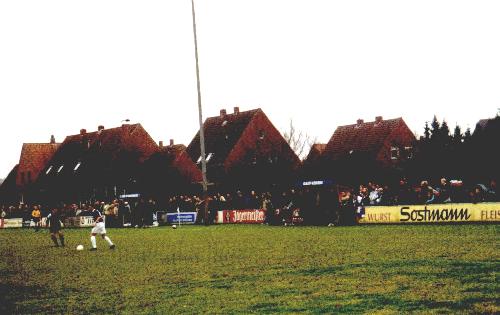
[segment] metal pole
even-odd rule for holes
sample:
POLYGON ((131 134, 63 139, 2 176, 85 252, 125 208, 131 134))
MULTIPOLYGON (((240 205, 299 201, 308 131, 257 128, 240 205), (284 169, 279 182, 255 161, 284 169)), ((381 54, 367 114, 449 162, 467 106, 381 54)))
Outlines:
POLYGON ((199 70, 198 47, 197 43, 196 20, 195 11, 194 0, 191 0, 192 4, 192 12, 193 28, 195 51, 196 66, 197 88, 198 102, 199 120, 200 130, 199 130, 202 171, 203 198, 205 202, 204 209, 204 221, 205 225, 208 225, 208 188, 206 172, 206 159, 204 135, 203 124, 202 111, 201 94, 200 79, 199 70))

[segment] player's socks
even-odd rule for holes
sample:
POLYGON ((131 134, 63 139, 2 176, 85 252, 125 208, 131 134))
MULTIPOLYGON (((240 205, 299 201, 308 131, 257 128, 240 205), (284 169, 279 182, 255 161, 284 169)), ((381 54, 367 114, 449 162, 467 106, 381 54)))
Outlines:
POLYGON ((55 235, 51 235, 51 238, 54 243, 56 247, 59 247, 59 245, 57 241, 57 239, 55 235))
POLYGON ((91 240, 92 248, 96 248, 96 238, 95 236, 91 236, 91 240))
POLYGON ((108 236, 105 236, 104 238, 109 245, 109 246, 113 246, 113 244, 111 240, 108 236))
POLYGON ((64 237, 65 236, 61 235, 59 237, 61 244, 62 248, 63 247, 65 246, 64 237))

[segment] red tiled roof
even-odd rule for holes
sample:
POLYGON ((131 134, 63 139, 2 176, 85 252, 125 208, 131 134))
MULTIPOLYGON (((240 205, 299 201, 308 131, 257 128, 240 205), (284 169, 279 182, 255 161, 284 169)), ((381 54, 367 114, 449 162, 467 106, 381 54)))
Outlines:
POLYGON ((316 143, 312 145, 310 150, 305 160, 304 159, 304 163, 311 163, 318 159, 324 151, 327 145, 328 144, 320 144, 316 143))
POLYGON ((353 153, 363 153, 364 155, 374 157, 380 151, 383 146, 384 142, 391 133, 394 130, 404 123, 403 118, 395 118, 397 119, 382 120, 378 122, 374 121, 365 123, 348 125, 338 127, 331 138, 324 151, 326 156, 334 160, 347 156, 353 153))
POLYGON ((85 164, 104 165, 111 166, 112 162, 127 155, 137 161, 142 162, 154 153, 158 151, 158 147, 155 141, 149 135, 140 124, 132 124, 114 128, 106 129, 99 131, 68 136, 66 138, 50 162, 54 168, 58 168, 64 164, 63 172, 73 172, 76 165, 81 161, 85 164))
MULTIPOLYGON (((228 156, 255 115, 263 110, 258 109, 240 112, 237 114, 227 114, 223 117, 219 116, 207 118, 204 124, 205 145, 206 155, 213 154, 210 161, 211 164, 223 164, 226 160, 228 156)), ((199 131, 186 149, 193 162, 197 162, 201 154, 200 151, 200 144, 199 131)))
POLYGON ((22 149, 19 163, 19 167, 16 182, 17 186, 23 186, 28 183, 29 178, 33 182, 35 182, 40 172, 46 167, 48 162, 52 157, 57 150, 60 144, 56 143, 24 143, 22 149), (24 174, 24 183, 23 178, 22 174, 24 174))
POLYGON ((13 196, 7 196, 17 190, 16 189, 16 179, 18 171, 19 166, 17 163, 9 173, 0 186, 0 202, 5 199, 12 199, 13 196))
POLYGON ((327 145, 328 144, 313 144, 312 149, 315 150, 321 154, 325 149, 327 145))
POLYGON ((483 119, 479 120, 475 127, 474 134, 476 134, 479 132, 483 132, 489 130, 487 129, 491 129, 496 128, 493 126, 498 126, 500 123, 500 118, 498 115, 497 117, 489 119, 483 119))

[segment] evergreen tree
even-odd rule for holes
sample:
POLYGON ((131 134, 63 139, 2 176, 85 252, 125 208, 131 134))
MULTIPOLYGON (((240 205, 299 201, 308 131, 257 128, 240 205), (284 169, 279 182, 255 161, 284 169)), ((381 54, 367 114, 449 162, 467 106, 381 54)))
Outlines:
POLYGON ((465 134, 464 135, 464 141, 469 141, 471 139, 472 135, 471 134, 471 130, 469 126, 466 130, 465 134))
POLYGON ((440 125, 438 121, 436 116, 434 114, 433 120, 431 124, 431 131, 430 129, 432 136, 431 134, 431 139, 434 140, 439 137, 440 129, 440 125))
POLYGON ((430 130, 428 122, 426 120, 424 130, 424 139, 428 141, 430 138, 430 130))
POLYGON ((457 124, 454 130, 453 141, 456 145, 457 144, 461 143, 462 139, 462 135, 460 126, 457 124))
POLYGON ((448 145, 450 141, 450 131, 447 123, 444 119, 441 125, 439 134, 440 136, 440 142, 445 145, 448 145))

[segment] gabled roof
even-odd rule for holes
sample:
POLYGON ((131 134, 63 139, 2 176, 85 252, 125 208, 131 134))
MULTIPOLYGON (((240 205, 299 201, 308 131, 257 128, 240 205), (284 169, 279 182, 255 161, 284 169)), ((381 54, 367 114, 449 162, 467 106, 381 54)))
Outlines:
POLYGON ((186 146, 182 144, 174 144, 176 145, 172 145, 161 147, 160 148, 159 152, 163 152, 171 154, 174 153, 178 155, 179 154, 186 150, 186 146))
MULTIPOLYGON (((30 173, 31 181, 35 181, 39 174, 47 165, 47 164, 57 150, 60 145, 59 143, 23 143, 22 149, 19 163, 18 174, 24 173, 27 179, 27 174, 30 173)), ((20 175, 17 175, 16 185, 21 186, 24 184, 20 175)))
POLYGON ((64 172, 74 171, 79 162, 98 162, 99 165, 112 165, 115 160, 126 157, 142 162, 154 153, 158 151, 158 146, 140 124, 124 125, 117 127, 88 133, 83 130, 80 134, 67 136, 50 162, 48 167, 52 166, 57 169, 53 171, 57 172, 62 165, 64 172))
MULTIPOLYGON (((207 158, 211 152, 212 154, 209 162, 212 164, 223 164, 226 160, 229 154, 236 144, 244 131, 257 113, 262 112, 260 108, 242 112, 207 118, 204 124, 205 147, 207 158)), ((186 149, 193 162, 197 162, 201 155, 200 150, 200 142, 199 131, 186 149)))
POLYGON ((13 200, 18 197, 16 195, 14 198, 13 194, 14 194, 18 191, 16 185, 16 179, 18 172, 19 165, 17 163, 9 173, 0 186, 0 202, 13 200))
POLYGON ((312 152, 313 150, 321 154, 326 148, 327 144, 322 144, 316 143, 312 145, 311 150, 312 152))
POLYGON ((327 144, 322 144, 316 143, 312 145, 309 153, 304 161, 304 163, 311 163, 318 159, 324 151, 326 148, 327 144))
POLYGON ((500 124, 500 116, 497 116, 497 117, 489 119, 483 119, 479 120, 474 131, 475 136, 479 132, 491 131, 495 129, 495 127, 497 131, 500 124))
POLYGON ((325 149, 325 155, 335 160, 355 153, 373 157, 382 149, 384 142, 391 133, 402 124, 405 124, 402 118, 395 118, 397 119, 382 120, 370 122, 361 122, 357 124, 347 125, 338 127, 331 138, 325 149))
POLYGON ((152 155, 147 162, 148 166, 154 168, 157 175, 166 170, 174 171, 183 177, 187 181, 193 183, 202 181, 202 176, 201 172, 197 166, 187 154, 185 145, 171 145, 160 148, 158 152, 152 155))

